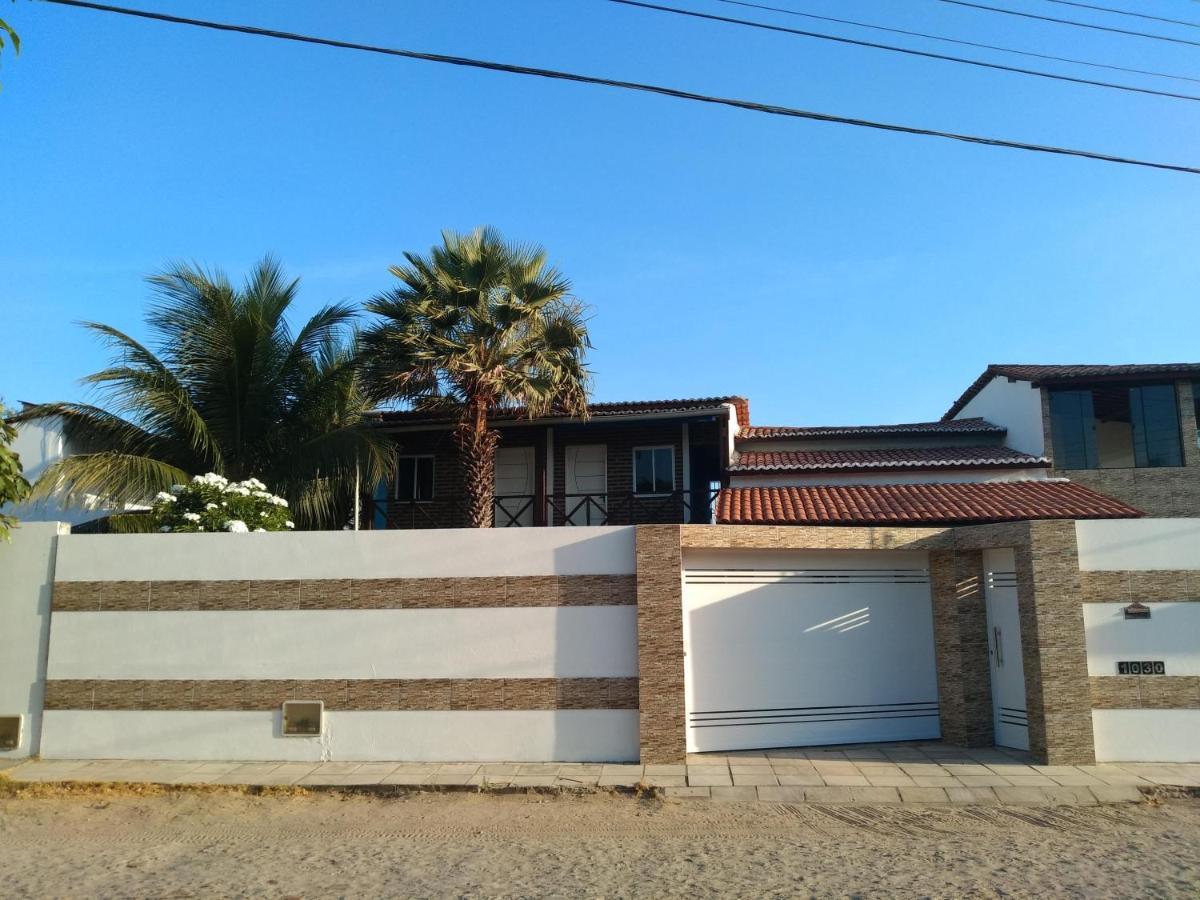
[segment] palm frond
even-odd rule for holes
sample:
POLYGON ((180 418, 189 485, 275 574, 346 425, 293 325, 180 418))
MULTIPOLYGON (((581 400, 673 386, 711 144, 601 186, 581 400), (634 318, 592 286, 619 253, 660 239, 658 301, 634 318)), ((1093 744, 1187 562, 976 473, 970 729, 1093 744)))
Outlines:
POLYGON ((66 456, 49 466, 35 484, 31 496, 35 500, 54 498, 63 504, 91 506, 100 501, 108 504, 145 503, 156 494, 188 479, 189 473, 170 464, 150 457, 111 451, 66 456))

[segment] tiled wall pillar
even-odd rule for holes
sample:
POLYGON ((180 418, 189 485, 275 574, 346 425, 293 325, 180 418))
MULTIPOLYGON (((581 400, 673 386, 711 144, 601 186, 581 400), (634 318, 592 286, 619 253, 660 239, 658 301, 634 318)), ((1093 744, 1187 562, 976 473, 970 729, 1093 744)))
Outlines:
POLYGON ((993 741, 992 715, 985 608, 982 581, 983 564, 981 550, 934 550, 929 555, 942 736, 947 742, 962 746, 990 746, 993 741))
POLYGON ((1074 522, 1070 521, 1029 522, 1029 543, 1015 548, 1019 608, 1031 753, 1047 765, 1073 765, 1094 763, 1095 758, 1080 581, 1074 522))
POLYGON ((637 626, 638 640, 640 755, 642 764, 672 764, 684 762, 686 754, 686 730, 680 529, 679 525, 646 525, 637 527, 635 546, 637 573, 637 626))

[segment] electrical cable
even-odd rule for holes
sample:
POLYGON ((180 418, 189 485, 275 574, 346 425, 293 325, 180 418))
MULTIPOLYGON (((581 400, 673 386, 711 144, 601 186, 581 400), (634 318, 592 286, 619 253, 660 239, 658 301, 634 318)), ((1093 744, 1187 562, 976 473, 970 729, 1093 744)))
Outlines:
POLYGON ((1097 87, 1199 102, 1199 96, 1057 74, 1036 70, 907 48, 758 22, 652 3, 645 0, 605 0, 611 3, 654 11, 669 13, 726 24, 732 24, 796 36, 809 37, 844 44, 899 53, 918 57, 964 64, 990 69, 1097 87))
POLYGON ((1189 166, 1114 155, 1090 150, 1047 145, 854 118, 744 100, 703 94, 652 84, 616 80, 556 70, 522 66, 477 59, 370 45, 243 25, 188 18, 161 13, 78 0, 42 0, 47 3, 208 29, 365 52, 463 67, 623 89, 786 117, 867 128, 895 133, 942 138, 972 144, 1064 156, 1194 175, 1200 175, 1200 167, 1189 166))
POLYGON ((939 35, 864 22, 822 15, 786 8, 739 0, 716 0, 725 4, 834 23, 959 45, 1052 61, 1141 75, 1200 83, 1200 77, 1187 76, 1047 54, 939 35))

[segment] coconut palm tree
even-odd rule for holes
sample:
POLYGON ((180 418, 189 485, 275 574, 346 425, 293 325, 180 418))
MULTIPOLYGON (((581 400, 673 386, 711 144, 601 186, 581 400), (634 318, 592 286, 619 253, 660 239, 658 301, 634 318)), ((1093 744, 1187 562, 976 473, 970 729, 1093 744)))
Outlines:
POLYGON ((406 263, 389 269, 401 284, 366 303, 366 310, 383 318, 361 336, 365 381, 379 399, 402 399, 419 408, 451 410, 458 420, 455 433, 464 475, 471 526, 490 527, 493 522, 494 460, 499 434, 490 424, 495 411, 519 407, 530 419, 554 411, 585 417, 589 376, 584 360, 589 344, 582 305, 571 296, 571 283, 548 263, 542 247, 509 243, 493 228, 481 228, 464 235, 447 231, 426 257, 405 252, 406 263))
POLYGON ((332 527, 344 522, 353 499, 357 473, 370 484, 390 471, 391 443, 371 427, 369 402, 359 381, 351 329, 356 312, 345 303, 323 307, 294 335, 285 316, 296 296, 299 280, 287 280, 279 264, 269 257, 257 264, 241 288, 234 287, 224 274, 179 263, 148 279, 156 297, 145 317, 157 348, 153 350, 107 324, 83 323, 115 351, 110 367, 82 379, 101 395, 98 404, 60 402, 28 407, 18 418, 56 417, 73 452, 49 468, 34 486, 35 497, 55 496, 72 503, 96 494, 114 504, 142 502, 192 476, 213 471, 233 479, 258 478, 290 502, 301 527, 332 527))

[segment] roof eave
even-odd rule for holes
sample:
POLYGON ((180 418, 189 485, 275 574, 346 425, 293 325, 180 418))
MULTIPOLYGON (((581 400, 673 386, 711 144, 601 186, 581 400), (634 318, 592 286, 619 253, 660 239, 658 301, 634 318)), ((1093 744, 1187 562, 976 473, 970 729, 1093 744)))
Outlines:
MULTIPOLYGON (((574 416, 562 416, 531 418, 517 417, 492 419, 490 425, 497 428, 514 427, 537 427, 564 424, 580 425, 602 422, 617 422, 646 420, 685 419, 718 415, 728 415, 732 404, 724 403, 719 406, 684 410, 620 413, 600 413, 585 418, 574 416)), ((385 418, 378 423, 381 429, 388 432, 403 432, 441 430, 455 427, 457 421, 445 420, 408 423, 389 421, 385 418)))

